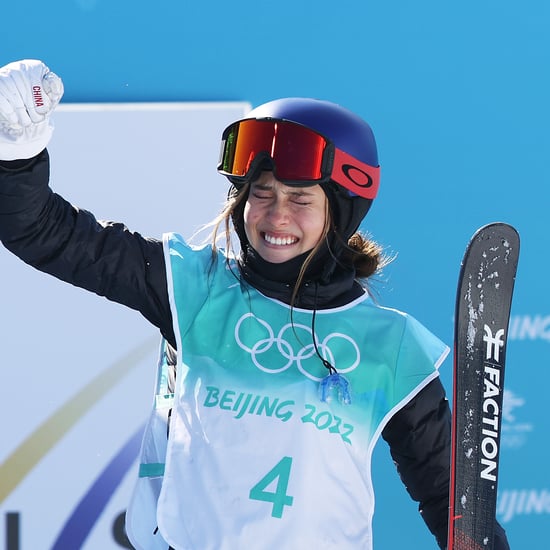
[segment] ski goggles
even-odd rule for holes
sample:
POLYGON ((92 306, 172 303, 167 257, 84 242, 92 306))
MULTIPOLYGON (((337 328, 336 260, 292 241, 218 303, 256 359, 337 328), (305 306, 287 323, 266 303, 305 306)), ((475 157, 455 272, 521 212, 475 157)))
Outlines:
POLYGON ((277 119, 243 119, 232 124, 223 131, 218 171, 229 178, 232 183, 238 187, 258 175, 258 171, 270 160, 273 173, 278 180, 290 186, 310 186, 332 180, 347 189, 350 194, 373 200, 379 188, 380 168, 363 163, 335 146, 331 140, 307 127, 294 122, 277 119))

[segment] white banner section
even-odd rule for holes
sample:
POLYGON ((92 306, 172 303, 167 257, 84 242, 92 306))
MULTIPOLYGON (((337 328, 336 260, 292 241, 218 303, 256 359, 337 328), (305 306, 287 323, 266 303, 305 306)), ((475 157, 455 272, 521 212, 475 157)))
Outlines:
MULTIPOLYGON (((1 442, 0 451, 0 536, 6 550, 110 550, 130 547, 124 537, 123 516, 137 469, 136 459, 142 430, 151 406, 159 333, 140 314, 35 271, 0 247, 1 284, 0 383, 1 442)), ((225 103, 97 104, 61 105, 54 117, 56 128, 50 148, 52 188, 75 205, 93 212, 98 218, 119 221, 146 236, 160 238, 164 231, 176 231, 187 237, 216 216, 227 194, 228 181, 216 172, 222 131, 229 123, 243 117, 250 107, 246 102, 225 103)))

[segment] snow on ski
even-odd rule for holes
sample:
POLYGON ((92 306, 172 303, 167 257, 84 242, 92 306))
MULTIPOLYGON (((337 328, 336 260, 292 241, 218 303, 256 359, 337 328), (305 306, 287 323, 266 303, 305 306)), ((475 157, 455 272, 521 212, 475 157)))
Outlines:
POLYGON ((493 543, 496 506, 506 345, 511 304, 519 254, 519 235, 512 226, 502 223, 493 223, 479 228, 469 243, 462 262, 458 285, 455 314, 452 448, 448 550, 493 550, 493 543))

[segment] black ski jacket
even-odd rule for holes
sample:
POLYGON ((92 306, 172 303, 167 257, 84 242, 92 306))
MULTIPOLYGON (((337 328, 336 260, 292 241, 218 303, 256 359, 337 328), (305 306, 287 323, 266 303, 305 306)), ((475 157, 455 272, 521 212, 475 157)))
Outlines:
MULTIPOLYGON (((24 161, 0 162, 0 239, 4 246, 24 261, 37 269, 138 311, 156 327, 172 346, 176 347, 170 308, 162 243, 128 230, 122 223, 100 222, 89 212, 75 207, 49 188, 49 158, 46 150, 34 158, 24 161)), ((419 510, 441 549, 446 548, 448 517, 451 414, 440 379, 435 379, 389 421, 382 434, 388 444, 399 474, 411 497, 419 503, 419 510)), ((495 550, 509 550, 503 529, 496 523, 495 550)), ((412 540, 410 548, 418 548, 412 540)))

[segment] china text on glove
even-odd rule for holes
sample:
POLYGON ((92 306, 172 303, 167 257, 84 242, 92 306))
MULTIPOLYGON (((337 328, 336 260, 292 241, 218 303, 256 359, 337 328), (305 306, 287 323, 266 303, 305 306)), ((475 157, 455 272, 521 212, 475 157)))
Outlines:
POLYGON ((50 116, 63 95, 63 84, 60 78, 50 70, 43 62, 36 60, 21 60, 6 65, 0 69, 0 160, 11 160, 31 158, 41 152, 47 145, 52 135, 53 127, 50 116))

